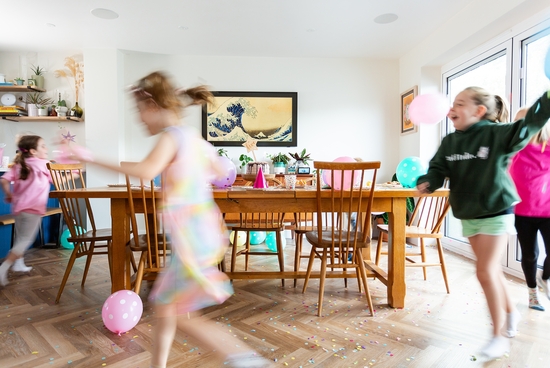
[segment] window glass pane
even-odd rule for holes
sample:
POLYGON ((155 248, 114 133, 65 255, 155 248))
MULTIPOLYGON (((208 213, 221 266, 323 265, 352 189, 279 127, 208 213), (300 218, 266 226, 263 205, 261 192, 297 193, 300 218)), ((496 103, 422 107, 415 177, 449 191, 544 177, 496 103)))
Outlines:
POLYGON ((527 39, 523 43, 523 49, 525 57, 525 62, 524 97, 524 106, 530 106, 538 99, 543 92, 550 89, 550 80, 545 76, 544 69, 545 56, 550 47, 550 30, 545 30, 545 31, 527 39))
MULTIPOLYGON (((506 50, 503 50, 451 76, 447 80, 447 90, 451 103, 460 92, 466 88, 472 86, 476 86, 481 87, 489 91, 490 93, 498 95, 506 99, 506 77, 507 65, 506 50)), ((466 242, 466 238, 462 237, 462 229, 460 221, 453 216, 451 208, 451 212, 447 219, 446 236, 453 239, 466 242)), ((447 134, 453 132, 454 128, 451 122, 447 118, 447 134)))

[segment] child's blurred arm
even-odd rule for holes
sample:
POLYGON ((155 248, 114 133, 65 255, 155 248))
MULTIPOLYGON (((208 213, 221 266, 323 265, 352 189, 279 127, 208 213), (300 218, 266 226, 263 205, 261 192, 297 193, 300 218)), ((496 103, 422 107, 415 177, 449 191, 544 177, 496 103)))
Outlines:
POLYGON ((434 157, 430 160, 429 167, 427 174, 419 177, 417 181, 417 190, 422 194, 432 193, 434 191, 443 186, 445 180, 450 174, 448 168, 444 150, 448 143, 448 136, 443 139, 443 140, 434 157))
POLYGON ((10 185, 10 181, 7 180, 2 177, 1 179, 0 177, 0 184, 5 196, 5 202, 7 203, 11 203, 12 201, 12 197, 10 185))

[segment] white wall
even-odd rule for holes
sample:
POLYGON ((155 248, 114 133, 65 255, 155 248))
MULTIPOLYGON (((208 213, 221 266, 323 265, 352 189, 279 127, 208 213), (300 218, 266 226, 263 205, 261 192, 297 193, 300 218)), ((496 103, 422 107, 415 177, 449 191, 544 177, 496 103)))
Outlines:
MULTIPOLYGON (((471 51, 496 37, 501 37, 515 25, 529 18, 534 22, 549 18, 550 8, 547 0, 492 0, 483 2, 482 7, 474 1, 419 44, 415 46, 399 60, 399 88, 402 92, 414 85, 418 85, 419 94, 440 91, 442 86, 441 73, 441 66, 461 57, 464 61, 472 57, 471 51)), ((419 126, 419 133, 401 137, 399 144, 399 160, 409 156, 419 156, 427 161, 431 158, 440 144, 440 124, 433 126, 419 126)))
MULTIPOLYGON (((54 71, 64 69, 65 58, 83 53, 75 50, 68 50, 63 52, 39 53, 32 52, 24 53, 0 53, 0 72, 6 75, 6 80, 9 81, 17 77, 26 79, 31 77, 32 73, 30 69, 31 65, 37 65, 45 69, 45 91, 44 96, 49 97, 56 101, 58 100, 58 93, 62 93, 60 98, 65 99, 69 108, 75 104, 74 83, 73 78, 55 78, 54 71)), ((5 120, 0 120, 1 124, 0 131, 0 142, 6 143, 5 154, 12 159, 15 153, 15 138, 18 133, 31 132, 44 138, 50 150, 50 158, 54 158, 51 151, 55 148, 51 143, 60 136, 61 132, 70 131, 71 135, 76 134, 76 141, 82 145, 86 141, 85 132, 85 127, 83 123, 66 121, 60 122, 12 122, 5 120)), ((79 105, 85 107, 85 94, 81 93, 79 100, 79 105)), ((15 93, 17 97, 24 97, 25 93, 15 93)))

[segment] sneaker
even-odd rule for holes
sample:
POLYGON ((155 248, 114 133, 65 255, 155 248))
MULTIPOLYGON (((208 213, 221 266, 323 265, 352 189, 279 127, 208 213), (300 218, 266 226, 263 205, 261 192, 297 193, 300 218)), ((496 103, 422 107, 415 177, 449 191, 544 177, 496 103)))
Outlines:
POLYGON ((224 364, 226 364, 230 367, 235 368, 267 368, 272 367, 272 362, 266 359, 254 352, 246 352, 248 353, 233 354, 229 356, 224 364))
POLYGON ((502 336, 497 336, 492 338, 492 340, 481 350, 481 354, 490 359, 494 359, 502 357, 505 353, 509 351, 510 345, 509 340, 502 336))
POLYGON ((540 304, 538 297, 538 290, 535 286, 533 289, 529 288, 529 308, 532 309, 539 311, 545 311, 545 310, 544 306, 540 304))
POLYGON ((506 324, 505 326, 506 328, 503 334, 507 337, 511 338, 516 336, 517 335, 517 331, 518 325, 521 319, 521 314, 516 310, 512 311, 514 312, 508 313, 507 312, 506 319, 506 324))
POLYGON ((16 260, 15 260, 11 268, 12 271, 17 272, 30 272, 32 269, 32 267, 26 266, 24 262, 24 258, 20 258, 16 260))
POLYGON ((536 279, 537 283, 538 286, 543 289, 543 293, 547 296, 548 299, 550 299, 550 288, 548 284, 549 280, 543 280, 541 274, 538 274, 536 279))

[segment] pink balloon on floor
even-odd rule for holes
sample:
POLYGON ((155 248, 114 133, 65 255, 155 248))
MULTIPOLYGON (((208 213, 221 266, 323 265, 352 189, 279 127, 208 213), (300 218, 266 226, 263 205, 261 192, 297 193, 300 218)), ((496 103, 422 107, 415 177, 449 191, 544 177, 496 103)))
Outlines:
POLYGON ((102 318, 105 325, 110 331, 119 335, 128 331, 137 325, 142 315, 143 309, 143 305, 140 297, 135 292, 128 290, 120 290, 108 297, 102 308, 102 318))
MULTIPOLYGON (((360 178, 358 173, 355 174, 354 178, 354 183, 352 183, 352 170, 345 170, 344 173, 343 188, 342 185, 342 171, 334 171, 334 186, 333 184, 331 175, 331 171, 324 170, 322 177, 324 182, 328 185, 332 187, 336 190, 348 190, 359 182, 360 178)), ((357 162, 354 158, 343 156, 335 159, 333 162, 357 162)))
POLYGON ((427 125, 435 124, 444 119, 449 112, 450 106, 447 98, 440 94, 423 94, 425 95, 420 95, 414 98, 408 109, 408 114, 411 121, 414 125, 429 124, 427 125))
POLYGON ((224 188, 231 187, 234 182, 235 182, 237 173, 236 167, 234 163, 228 158, 223 156, 219 156, 219 161, 223 168, 223 175, 213 180, 212 184, 219 188, 224 188))

